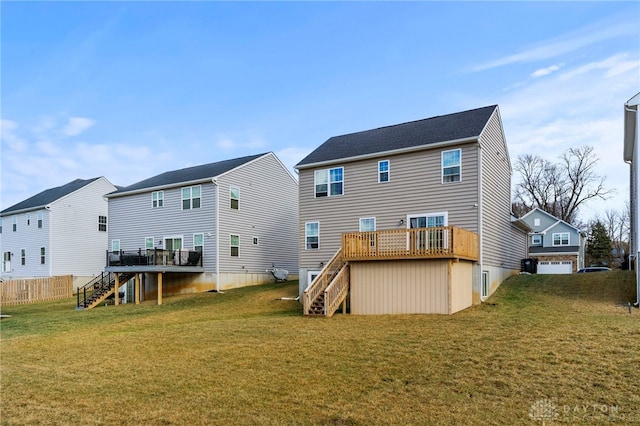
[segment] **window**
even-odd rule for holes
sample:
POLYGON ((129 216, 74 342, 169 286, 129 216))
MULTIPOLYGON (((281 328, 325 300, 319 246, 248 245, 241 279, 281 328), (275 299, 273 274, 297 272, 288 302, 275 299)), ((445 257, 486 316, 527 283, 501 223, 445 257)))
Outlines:
POLYGON ((362 232, 369 232, 374 231, 376 230, 376 226, 375 217, 371 217, 367 218, 360 218, 359 221, 359 231, 362 232))
POLYGON ((442 183, 453 182, 457 182, 461 180, 461 149, 454 149, 456 150, 442 151, 442 183))
POLYGON ((17 216, 13 216, 12 221, 12 228, 13 232, 16 232, 17 230, 17 216))
POLYGON ((539 218, 535 218, 534 221, 534 226, 538 227, 539 225, 540 227, 540 220, 539 218))
POLYGON ((315 249, 319 249, 319 222, 307 222, 305 225, 305 234, 306 250, 315 249))
POLYGON ((112 252, 114 253, 118 253, 120 250, 120 241, 119 239, 116 239, 112 240, 112 252))
POLYGON ((164 191, 155 191, 153 192, 152 193, 152 208, 159 208, 163 207, 164 199, 164 191))
POLYGON ((98 219, 98 231, 105 232, 107 231, 107 216, 99 216, 98 219))
POLYGON ((388 182, 390 177, 389 172, 390 174, 390 164, 389 160, 378 161, 378 182, 381 183, 388 182))
POLYGON ((38 211, 37 214, 37 218, 38 228, 42 228, 43 224, 43 213, 42 211, 38 211))
POLYGON ((531 238, 531 244, 534 245, 541 245, 542 243, 542 236, 539 234, 533 234, 531 238))
POLYGON ((343 193, 343 167, 320 170, 316 170, 314 174, 315 192, 315 197, 322 197, 342 195, 343 193))
POLYGON ((182 209, 185 210, 200 208, 201 202, 201 185, 183 188, 182 189, 182 209))
POLYGON ((45 247, 41 247, 40 250, 40 263, 44 265, 45 263, 46 256, 45 255, 45 247))
POLYGON ((569 233, 567 232, 565 233, 554 233, 553 236, 553 246, 568 246, 569 244, 569 233))
POLYGON ((146 237, 145 240, 145 249, 154 249, 154 237, 146 237))
POLYGON ((31 214, 29 213, 27 213, 26 218, 26 225, 29 226, 30 226, 31 218, 31 214))
POLYGON ((26 265, 26 249, 21 249, 21 265, 26 265))
POLYGON ((230 253, 232 257, 239 257, 239 236, 237 235, 231 235, 230 238, 230 245, 231 251, 230 253))
POLYGON ((239 188, 235 187, 230 187, 230 205, 231 209, 239 209, 239 192, 240 192, 239 188))
POLYGON ((11 252, 3 252, 2 272, 11 272, 11 252))
POLYGON ((203 248, 204 234, 200 233, 198 234, 194 234, 193 237, 193 242, 194 250, 198 252, 202 252, 203 248))
POLYGON ((2 220, 0 217, 0 235, 2 232, 2 220))
POLYGON ((253 237, 253 245, 259 245, 259 241, 258 237, 253 237))
POLYGON ((484 271, 483 270, 482 275, 481 297, 483 299, 489 296, 489 273, 488 271, 484 271))

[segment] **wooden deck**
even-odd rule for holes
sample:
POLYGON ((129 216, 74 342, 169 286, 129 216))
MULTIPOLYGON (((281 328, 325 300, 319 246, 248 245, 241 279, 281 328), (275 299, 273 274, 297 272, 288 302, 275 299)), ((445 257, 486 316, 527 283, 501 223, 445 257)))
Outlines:
POLYGON ((361 261, 382 260, 454 258, 475 261, 479 261, 479 239, 477 234, 454 226, 445 227, 385 230, 368 232, 360 232, 342 233, 342 255, 345 261, 361 261))

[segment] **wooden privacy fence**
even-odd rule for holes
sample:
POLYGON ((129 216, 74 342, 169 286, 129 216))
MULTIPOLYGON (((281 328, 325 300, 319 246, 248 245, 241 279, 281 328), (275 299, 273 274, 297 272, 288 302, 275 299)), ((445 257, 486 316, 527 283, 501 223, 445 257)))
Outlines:
POLYGON ((18 279, 2 281, 0 284, 0 305, 6 305, 23 304, 55 300, 73 297, 73 275, 60 276, 28 279, 18 279))

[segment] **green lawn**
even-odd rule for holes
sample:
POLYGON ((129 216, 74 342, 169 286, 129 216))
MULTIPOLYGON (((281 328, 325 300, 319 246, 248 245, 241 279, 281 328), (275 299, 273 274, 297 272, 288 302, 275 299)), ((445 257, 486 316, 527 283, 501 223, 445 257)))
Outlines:
POLYGON ((299 303, 276 299, 297 294, 297 282, 246 288, 231 291, 165 298, 161 307, 150 301, 135 305, 99 307, 88 311, 74 311, 75 299, 40 304, 3 307, 1 312, 12 316, 0 321, 0 421, 2 425, 44 424, 103 425, 126 424, 176 425, 207 424, 315 424, 331 425, 414 424, 476 425, 481 424, 568 424, 597 423, 640 424, 640 310, 629 312, 626 303, 635 298, 632 272, 614 271, 570 276, 518 276, 508 279, 487 302, 451 316, 422 315, 354 316, 337 314, 332 318, 304 318, 299 303))

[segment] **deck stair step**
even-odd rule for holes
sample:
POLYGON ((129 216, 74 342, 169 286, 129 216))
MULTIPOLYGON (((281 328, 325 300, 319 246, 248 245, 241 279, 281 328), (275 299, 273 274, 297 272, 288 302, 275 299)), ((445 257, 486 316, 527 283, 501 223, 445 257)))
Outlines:
POLYGON ((93 308, 115 293, 116 289, 116 276, 118 276, 118 280, 121 286, 135 276, 134 272, 118 273, 108 272, 110 273, 101 273, 84 286, 78 289, 77 298, 77 304, 76 309, 80 310, 93 308))

